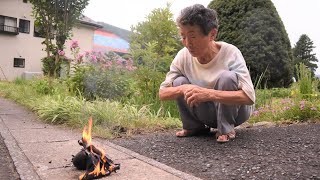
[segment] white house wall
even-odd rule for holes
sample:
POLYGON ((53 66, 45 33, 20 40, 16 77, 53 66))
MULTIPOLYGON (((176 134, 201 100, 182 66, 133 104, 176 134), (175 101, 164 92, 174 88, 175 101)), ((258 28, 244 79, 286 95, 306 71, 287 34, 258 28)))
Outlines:
MULTIPOLYGON (((43 51, 45 47, 41 44, 45 38, 34 37, 34 21, 31 15, 32 9, 32 5, 29 3, 23 3, 23 0, 0 0, 0 15, 5 16, 17 18, 17 26, 19 26, 19 19, 24 19, 30 21, 30 34, 20 33, 17 35, 6 34, 0 33, 0 80, 13 80, 18 77, 21 77, 24 72, 35 72, 42 73, 42 67, 41 58, 45 57, 46 55, 45 51, 43 51), (13 67, 14 58, 25 58, 25 68, 19 68, 13 67)), ((81 24, 73 29, 73 35, 72 39, 78 40, 81 51, 91 51, 93 48, 93 42, 94 28, 92 27, 81 24)), ((66 45, 66 55, 71 58, 71 54, 69 49, 70 43, 68 40, 65 45, 66 45)))

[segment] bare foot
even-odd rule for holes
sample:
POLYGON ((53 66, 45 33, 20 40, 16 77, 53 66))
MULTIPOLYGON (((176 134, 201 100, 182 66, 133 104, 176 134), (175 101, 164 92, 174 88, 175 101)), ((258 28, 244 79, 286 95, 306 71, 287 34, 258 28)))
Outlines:
POLYGON ((179 137, 186 137, 190 134, 188 134, 188 130, 183 129, 183 130, 176 132, 176 136, 179 137))
POLYGON ((210 132, 210 129, 208 128, 202 128, 204 129, 200 129, 188 130, 184 129, 180 131, 176 132, 176 136, 179 137, 187 137, 199 135, 204 134, 206 134, 210 132))
POLYGON ((228 142, 233 139, 235 139, 236 135, 236 133, 234 130, 229 133, 227 134, 216 134, 217 142, 222 143, 228 142))

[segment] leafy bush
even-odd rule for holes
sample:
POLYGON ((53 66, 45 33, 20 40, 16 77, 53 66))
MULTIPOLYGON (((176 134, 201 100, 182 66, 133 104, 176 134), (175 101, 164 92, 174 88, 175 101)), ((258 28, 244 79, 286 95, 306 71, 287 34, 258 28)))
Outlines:
POLYGON ((48 79, 37 79, 39 80, 35 81, 34 82, 32 85, 37 93, 45 95, 48 94, 53 94, 54 90, 54 88, 50 83, 48 79))
POLYGON ((253 115, 250 119, 251 122, 266 121, 273 121, 277 122, 290 121, 297 121, 304 122, 311 119, 319 119, 320 117, 320 101, 317 99, 313 101, 300 100, 287 98, 283 98, 285 99, 280 99, 272 101, 271 105, 262 106, 258 108, 254 111, 253 115))
POLYGON ((42 63, 42 70, 44 74, 45 75, 50 76, 50 77, 54 75, 54 71, 56 70, 56 74, 59 74, 60 72, 60 63, 57 68, 55 64, 55 56, 51 56, 49 57, 45 57, 41 59, 42 63))
POLYGON ((25 79, 18 77, 16 78, 15 78, 13 82, 18 85, 22 85, 27 83, 27 81, 25 79))
POLYGON ((317 92, 318 80, 313 78, 311 72, 304 64, 300 63, 298 67, 298 65, 296 65, 296 68, 298 72, 298 84, 297 82, 298 87, 298 91, 300 98, 304 99, 305 98, 309 98, 307 99, 313 98, 313 97, 317 92))
POLYGON ((84 90, 83 95, 88 99, 94 99, 97 97, 113 100, 118 99, 129 94, 129 84, 126 73, 123 73, 113 69, 108 70, 93 66, 94 67, 89 69, 91 70, 87 72, 84 77, 84 90))
POLYGON ((68 76, 70 77, 66 80, 69 90, 71 93, 76 95, 77 96, 82 96, 82 94, 84 94, 85 89, 85 85, 84 80, 87 72, 91 71, 91 66, 87 66, 86 65, 82 66, 77 66, 74 68, 74 72, 72 76, 68 76))
POLYGON ((263 106, 270 105, 272 101, 272 92, 270 90, 266 89, 256 89, 255 92, 256 90, 256 95, 257 99, 256 97, 255 107, 258 108, 263 106))
MULTIPOLYGON (((286 106, 287 108, 288 109, 283 111, 279 114, 280 118, 284 118, 303 122, 310 119, 316 118, 320 118, 320 114, 319 109, 320 111, 319 101, 315 101, 311 102, 311 101, 310 101, 303 100, 295 102, 292 106, 286 106), (314 104, 315 102, 319 105, 314 104)), ((279 117, 278 120, 280 120, 279 117)))
POLYGON ((70 60, 63 56, 59 56, 60 59, 57 65, 55 63, 55 56, 51 56, 49 57, 45 57, 41 59, 42 63, 42 70, 45 76, 53 77, 55 73, 58 75, 60 75, 61 69, 61 65, 64 64, 68 64, 68 62, 70 60))
POLYGON ((290 97, 290 94, 291 92, 289 88, 273 88, 271 89, 272 95, 272 97, 277 98, 286 98, 290 97))

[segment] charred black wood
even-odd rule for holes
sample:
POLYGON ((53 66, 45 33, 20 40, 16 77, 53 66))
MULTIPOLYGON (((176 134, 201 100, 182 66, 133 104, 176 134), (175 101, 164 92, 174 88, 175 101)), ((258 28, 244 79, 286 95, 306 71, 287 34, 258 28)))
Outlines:
POLYGON ((84 142, 86 141, 80 140, 78 142, 83 148, 82 150, 73 157, 72 161, 75 167, 80 170, 86 170, 86 173, 79 177, 79 179, 84 180, 94 179, 110 175, 113 172, 115 172, 120 169, 120 164, 116 164, 109 158, 93 145, 89 145, 84 142), (97 167, 98 165, 100 171, 93 173, 93 172, 97 167))

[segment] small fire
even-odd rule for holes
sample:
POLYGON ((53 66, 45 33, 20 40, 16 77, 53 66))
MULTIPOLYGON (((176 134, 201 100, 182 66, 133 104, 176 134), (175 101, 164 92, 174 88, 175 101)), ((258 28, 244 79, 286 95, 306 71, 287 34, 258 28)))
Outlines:
POLYGON ((91 145, 91 141, 92 139, 91 135, 92 123, 92 117, 90 117, 88 121, 88 126, 85 126, 83 130, 82 139, 83 143, 86 143, 88 146, 91 145))
POLYGON ((88 121, 88 126, 85 126, 83 132, 82 136, 82 140, 79 141, 79 143, 84 149, 75 156, 73 160, 75 166, 79 169, 84 169, 83 164, 85 164, 85 166, 86 172, 78 177, 81 180, 93 179, 110 175, 112 173, 110 172, 115 172, 120 169, 120 164, 114 164, 112 160, 106 157, 104 150, 96 147, 92 144, 92 138, 91 134, 92 126, 92 118, 90 117, 88 121))

